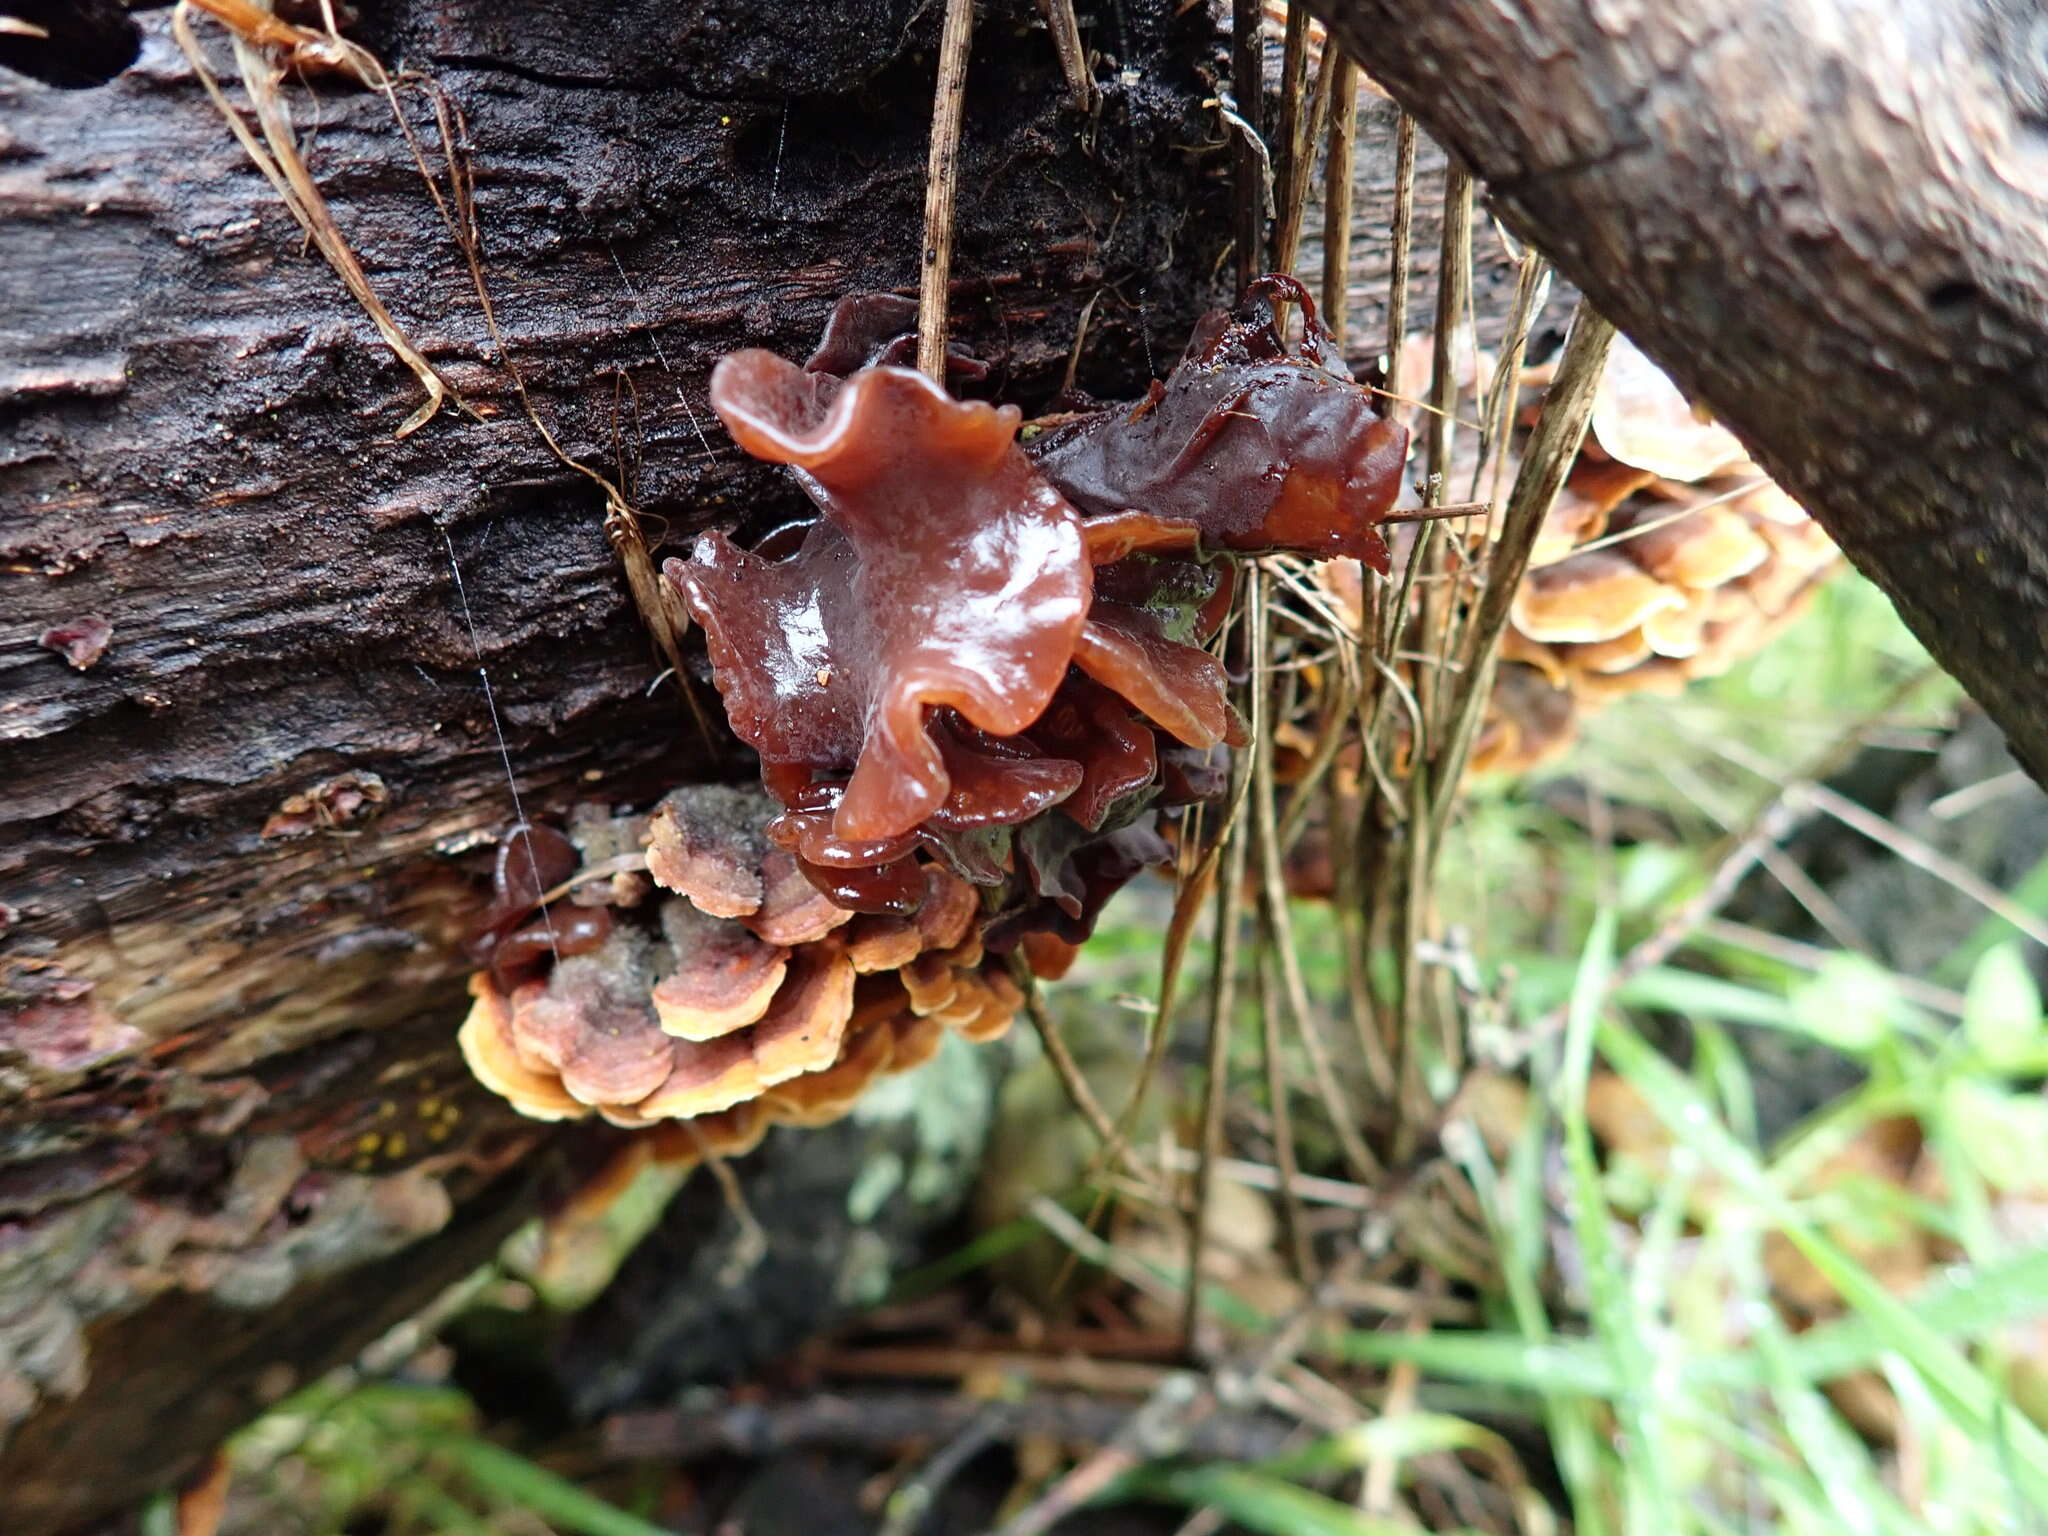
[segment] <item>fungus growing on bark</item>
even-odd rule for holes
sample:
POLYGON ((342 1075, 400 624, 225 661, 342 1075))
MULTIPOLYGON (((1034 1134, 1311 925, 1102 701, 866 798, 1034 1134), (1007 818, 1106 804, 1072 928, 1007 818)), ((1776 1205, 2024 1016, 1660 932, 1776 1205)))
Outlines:
MULTIPOLYGON (((1004 1033, 1024 1001, 1003 953, 1020 942, 1040 975, 1061 970, 1109 897, 1144 867, 1171 858, 1159 817, 1222 792, 1221 749, 1243 738, 1212 641, 1235 591, 1223 551, 1353 552, 1385 567, 1376 525, 1392 507, 1406 438, 1348 378, 1298 286, 1269 278, 1235 316, 1212 315, 1171 377, 1136 408, 1100 412, 1020 448, 1018 410, 958 399, 897 363, 910 317, 901 302, 868 296, 841 303, 816 354, 802 368, 760 350, 733 354, 714 372, 712 402, 742 448, 790 468, 821 516, 751 551, 714 532, 664 571, 700 624, 734 731, 760 754, 763 787, 697 786, 672 792, 643 821, 580 816, 568 839, 531 827, 503 848, 464 1048, 478 1077, 529 1113, 559 1119, 594 1111, 625 1127, 678 1123, 686 1130, 746 1111, 745 1133, 777 1121, 816 1125, 845 1112, 868 1081, 927 1059, 948 1030, 979 1042, 1004 1033), (645 847, 645 874, 591 883, 620 863, 624 827, 645 847), (1280 335, 1269 293, 1300 306, 1304 338, 1297 348, 1280 335), (578 845, 595 865, 576 875, 578 845)), ((685 1157, 695 1140, 664 1131, 664 1145, 685 1157)))
POLYGON ((1594 549, 1529 572, 1511 607, 1513 623, 1529 638, 1543 642, 1587 643, 1612 640, 1628 633, 1656 613, 1683 605, 1683 595, 1653 578, 1617 552, 1594 549))
MULTIPOLYGON (((1823 529, 1743 455, 1726 430, 1700 420, 1645 358, 1616 344, 1593 424, 1598 440, 1587 443, 1541 526, 1500 642, 1498 671, 1467 766, 1471 772, 1523 772, 1553 757, 1572 740, 1579 713, 1636 691, 1673 692, 1692 679, 1716 675, 1750 653, 1794 614, 1839 558, 1823 529)), ((1357 631, 1366 610, 1359 567, 1338 561, 1316 573, 1323 602, 1357 631)), ((1275 722, 1275 743, 1318 741, 1317 689, 1310 685, 1295 716, 1275 722)), ((1477 445, 1461 436, 1471 458, 1450 468, 1450 481, 1467 482, 1476 466, 1477 445)), ((1541 368, 1526 371, 1523 382, 1548 382, 1541 368)), ((1355 781, 1361 765, 1346 760, 1343 775, 1355 781)), ((1517 451, 1509 447, 1506 466, 1511 477, 1517 451)))
POLYGON ((110 644, 113 631, 111 622, 103 615, 87 614, 67 623, 47 628, 40 634, 38 644, 58 654, 75 670, 87 671, 104 655, 110 644))
POLYGON ((1356 386, 1305 290, 1293 278, 1271 275, 1256 279, 1236 313, 1213 312, 1201 322, 1176 368, 1133 410, 1104 412, 1047 433, 1031 450, 1042 472, 1083 512, 1100 516, 1136 509, 1160 520, 1194 527, 1211 546, 1249 552, 1289 551, 1321 558, 1352 556, 1385 573, 1389 557, 1377 526, 1393 507, 1407 450, 1406 430, 1380 415, 1370 394, 1356 386), (1299 309, 1302 343, 1292 348, 1275 321, 1275 297, 1299 309))
POLYGON ((1127 837, 1115 857, 1081 857, 1082 840, 1063 833, 1057 852, 1039 834, 1049 813, 1106 838, 1141 814, 1161 785, 1159 734, 1198 753, 1241 738, 1221 663, 1204 648, 1227 612, 1234 584, 1215 551, 1356 552, 1385 567, 1377 526, 1394 504, 1406 438, 1350 380, 1297 284, 1266 278, 1235 315, 1211 315, 1171 376, 1135 408, 1098 411, 1018 445, 1016 410, 954 400, 924 377, 891 365, 909 312, 884 300, 842 303, 817 354, 802 368, 758 350, 727 357, 713 376, 712 403, 744 449, 790 467, 822 515, 780 559, 712 533, 664 570, 706 632, 715 677, 737 733, 761 753, 764 781, 785 807, 767 832, 835 907, 906 918, 917 910, 927 860, 1033 910, 1050 894, 1069 929, 1137 845, 1127 837), (1275 320, 1273 294, 1301 307, 1303 340, 1290 344, 1275 320))
POLYGON ((1589 428, 1598 450, 1611 459, 1675 481, 1696 482, 1741 463, 1748 456, 1732 433, 1695 410, 1669 378, 1625 336, 1617 336, 1611 345, 1595 396, 1589 428))
POLYGON ((1016 449, 1017 409, 955 400, 912 369, 866 368, 836 389, 771 353, 755 350, 726 357, 713 374, 712 402, 742 449, 790 467, 824 514, 790 561, 767 562, 714 533, 701 537, 692 560, 666 565, 704 631, 732 728, 771 765, 850 773, 832 825, 847 840, 889 839, 914 828, 946 801, 951 777, 925 725, 928 709, 951 707, 968 723, 999 735, 1016 735, 1040 716, 1061 679, 1088 610, 1093 583, 1075 512, 1016 449))

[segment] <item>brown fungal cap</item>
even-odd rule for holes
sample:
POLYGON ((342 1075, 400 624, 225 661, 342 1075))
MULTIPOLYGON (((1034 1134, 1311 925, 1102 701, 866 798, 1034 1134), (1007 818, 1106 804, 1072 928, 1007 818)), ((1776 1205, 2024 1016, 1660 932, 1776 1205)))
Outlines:
POLYGON ((832 1123, 846 1115, 871 1083, 889 1070, 894 1053, 895 1033, 886 1020, 855 1033, 845 1042, 839 1059, 826 1069, 793 1077, 769 1089, 761 1103, 779 1122, 805 1127, 817 1127, 832 1123))
POLYGON ((1651 472, 1620 463, 1602 463, 1581 459, 1574 467, 1546 516, 1530 558, 1531 566, 1544 566, 1565 558, 1580 545, 1602 535, 1614 510, 1653 478, 1651 472))
POLYGON ((1640 626, 1652 614, 1683 604, 1683 594, 1649 576, 1632 562, 1611 551, 1595 549, 1529 572, 1512 603, 1511 620, 1528 637, 1537 641, 1582 643, 1610 640, 1640 626))
POLYGON ((561 960, 544 981, 524 982, 512 995, 511 1038, 522 1059, 535 1069, 559 1072, 563 1088, 579 1102, 594 1106, 631 1104, 656 1090, 670 1073, 672 1040, 663 1032, 649 1000, 657 962, 655 946, 633 929, 619 928, 595 952, 561 960))
POLYGON ((897 1016, 888 1027, 892 1030, 892 1057, 886 1072, 892 1075, 912 1070, 930 1060, 943 1044, 946 1031, 945 1026, 929 1016, 905 1012, 897 1016))
POLYGON ((718 1112, 759 1096, 765 1088, 804 1072, 820 1070, 835 1060, 852 1007, 854 975, 850 963, 834 947, 814 946, 792 957, 789 977, 760 1021, 745 1029, 703 1042, 672 1042, 672 1067, 663 1083, 632 1107, 640 1119, 684 1118, 718 1112))
POLYGON ((646 832, 647 869, 659 885, 686 897, 702 911, 717 917, 737 917, 755 912, 762 904, 761 862, 769 848, 763 830, 770 803, 760 789, 749 786, 694 785, 676 789, 663 798, 648 822, 646 832))
POLYGON ((1756 568, 1770 556, 1771 547, 1738 512, 1725 505, 1705 507, 1674 517, 1653 508, 1632 515, 1616 548, 1653 577, 1670 584, 1699 589, 1717 587, 1756 568))
POLYGON ((707 915, 687 901, 665 901, 661 914, 664 934, 675 957, 675 969, 655 985, 650 997, 664 1033, 695 1042, 712 1039, 758 1021, 767 1011, 788 970, 790 950, 765 943, 737 922, 707 915))
POLYGON ((509 1101, 522 1114, 540 1120, 568 1120, 588 1115, 589 1107, 575 1100, 564 1090, 557 1074, 530 1069, 521 1059, 510 1038, 511 1011, 508 999, 495 988, 487 972, 472 975, 469 988, 475 1001, 458 1034, 458 1044, 472 1073, 482 1085, 509 1101))
POLYGON ((1662 616, 1656 613, 1644 624, 1611 639, 1559 647, 1563 664, 1573 672, 1620 673, 1646 660, 1655 652, 1647 634, 1647 624, 1662 616))
POLYGON ((770 849, 762 864, 763 896, 760 908, 743 919, 747 927, 767 943, 790 946, 813 942, 851 920, 853 912, 832 902, 806 877, 794 856, 780 849, 770 849))
POLYGON ((915 957, 924 946, 917 922, 913 920, 877 915, 863 915, 848 926, 845 942, 847 956, 857 974, 894 971, 915 957))
POLYGON ((1615 337, 1597 387, 1590 428, 1601 449, 1612 458, 1674 480, 1697 481, 1747 458, 1735 435, 1695 411, 1668 377, 1624 335, 1615 337))

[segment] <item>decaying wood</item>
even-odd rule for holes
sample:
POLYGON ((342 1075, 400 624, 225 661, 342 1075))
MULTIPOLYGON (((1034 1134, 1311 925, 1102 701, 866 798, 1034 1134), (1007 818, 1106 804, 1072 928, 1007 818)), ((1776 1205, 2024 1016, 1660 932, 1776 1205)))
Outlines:
MULTIPOLYGON (((315 1370, 369 1327, 414 1308, 519 1210, 543 1136, 468 1083, 451 1045, 495 839, 513 818, 507 762, 528 814, 558 818, 578 798, 642 802, 668 781, 746 771, 704 751, 638 617, 611 544, 602 487, 557 460, 525 417, 470 283, 383 98, 334 79, 280 81, 307 168, 378 300, 475 416, 447 408, 400 440, 422 393, 229 133, 155 9, 37 0, 54 41, 1 38, 0 116, 0 1527, 39 1536, 126 1506, 208 1450, 279 1364, 315 1370)), ((552 0, 548 5, 389 0, 354 35, 393 73, 428 71, 465 113, 486 268, 534 409, 573 459, 622 485, 650 536, 675 548, 712 523, 766 528, 793 508, 786 483, 737 454, 705 408, 711 362, 741 344, 803 355, 831 301, 857 288, 915 289, 938 11, 916 0, 796 7, 774 0, 552 0)), ((1229 66, 1206 7, 1125 0, 1082 39, 1105 59, 1086 113, 1032 4, 984 5, 963 138, 949 327, 995 367, 992 388, 1031 407, 1054 393, 1077 346, 1081 388, 1126 397, 1169 366, 1198 310, 1222 297, 1230 139, 1211 102, 1229 66)), ((1361 111, 1349 334, 1361 354, 1380 346, 1393 172, 1391 104, 1361 111)), ((1476 279, 1482 332, 1506 310, 1514 265, 1484 239, 1476 279)), ((400 87, 431 161, 436 141, 426 98, 400 87)), ((236 79, 218 31, 202 27, 218 75, 236 79)))
MULTIPOLYGON (((495 837, 512 819, 508 758, 528 815, 560 816, 575 799, 642 800, 664 782, 745 771, 707 756, 630 603, 596 484, 556 461, 522 413, 451 241, 383 98, 332 79, 281 82, 308 169, 377 297, 479 419, 448 409, 397 439, 422 393, 244 155, 152 10, 133 67, 87 90, 0 74, 0 1438, 0 1528, 34 1536, 133 1502, 231 1428, 263 1366, 331 1360, 352 1266, 385 1262, 384 1298, 409 1307, 539 1134, 466 1083, 451 1043, 495 837), (100 654, 45 632, 98 634, 100 654)), ((766 0, 488 6, 409 0, 379 7, 357 38, 391 70, 429 70, 465 113, 485 259, 504 332, 539 414, 576 461, 620 476, 651 533, 676 547, 709 523, 769 524, 791 508, 787 485, 733 450, 704 405, 711 362, 741 344, 804 355, 833 299, 864 287, 914 291, 937 16, 910 0, 802 11, 766 0)), ((1207 18, 1132 0, 1092 119, 1075 113, 1054 46, 1028 5, 990 15, 966 108, 951 304, 953 332, 994 364, 996 387, 1029 405, 1058 387, 1083 304, 1096 295, 1079 381, 1102 394, 1134 392, 1215 294, 1224 147, 1204 101, 1216 40, 1207 18)), ((424 97, 400 89, 432 159, 436 140, 424 97)), ((223 81, 236 79, 218 31, 197 27, 223 81)))
POLYGON ((1842 0, 1701 0, 1649 5, 1563 0, 1315 0, 1370 73, 1485 182, 1493 208, 1733 430, 1890 595, 1913 630, 2002 726, 2036 779, 2048 777, 2048 411, 2048 75, 2038 7, 2006 0, 1939 0, 1875 8, 1842 0))

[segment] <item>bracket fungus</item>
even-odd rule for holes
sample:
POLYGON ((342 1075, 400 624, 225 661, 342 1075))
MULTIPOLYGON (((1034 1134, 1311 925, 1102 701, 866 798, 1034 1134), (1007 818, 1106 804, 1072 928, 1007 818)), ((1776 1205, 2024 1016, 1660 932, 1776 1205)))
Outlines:
MULTIPOLYGON (((1278 551, 1387 564, 1378 526, 1395 505, 1407 437, 1351 379, 1298 283, 1265 277, 1235 313, 1210 315, 1170 376, 1137 405, 1090 412, 1021 442, 1018 408, 961 399, 905 366, 915 307, 883 294, 842 300, 805 365, 754 349, 727 356, 712 375, 711 403, 743 450, 788 468, 819 516, 748 549, 713 531, 663 572, 700 627, 732 730, 760 756, 762 786, 700 785, 674 790, 644 819, 578 817, 568 836, 529 828, 506 846, 462 1045, 475 1075, 530 1115, 660 1127, 667 1162, 742 1144, 774 1122, 816 1126, 845 1113, 871 1079, 927 1060, 949 1031, 976 1042, 1001 1035, 1024 1001, 1007 954, 1047 976, 1064 969, 1108 898, 1142 869, 1171 858, 1160 820, 1223 791, 1217 754, 1244 739, 1214 645, 1236 591, 1230 556, 1278 551), (591 880, 630 832, 652 885, 591 880), (1300 343, 1284 335, 1275 299, 1299 311, 1300 343)), ((971 384, 987 370, 953 352, 948 380, 971 384)))
POLYGON ((597 1115, 627 1129, 684 1121, 706 1135, 667 1137, 660 1153, 666 1163, 727 1150, 779 1122, 819 1125, 850 1107, 869 1080, 927 1057, 939 1036, 898 1048, 927 1015, 972 1038, 989 1038, 1006 1028, 1022 997, 978 942, 979 905, 971 888, 937 864, 920 867, 926 894, 915 919, 861 918, 824 902, 784 853, 759 834, 777 809, 764 790, 700 784, 672 791, 647 818, 578 818, 570 833, 585 848, 615 840, 622 828, 643 839, 654 890, 594 882, 576 887, 542 919, 560 929, 572 921, 578 895, 590 892, 610 918, 603 942, 560 957, 522 945, 514 967, 493 958, 471 981, 473 1005, 459 1035, 461 1047, 475 1077, 534 1119, 567 1120, 597 1115), (745 910, 711 913, 695 891, 707 888, 712 904, 745 910))
MULTIPOLYGON (((1676 692, 1692 679, 1720 674, 1791 619, 1840 558, 1832 543, 1800 506, 1748 462, 1727 430, 1700 419, 1646 357, 1617 340, 1592 413, 1592 433, 1538 531, 1526 576, 1513 597, 1494 684, 1468 766, 1475 773, 1522 773, 1557 756, 1575 740, 1579 715, 1630 692, 1676 692)), ((1318 573, 1327 603, 1356 623, 1364 610, 1358 568, 1339 561, 1318 573)), ((1276 730, 1315 739, 1316 723, 1280 721, 1276 730)), ((1475 461, 1452 464, 1450 480, 1468 480, 1475 461)), ((1542 381, 1546 370, 1530 369, 1523 382, 1542 381)))

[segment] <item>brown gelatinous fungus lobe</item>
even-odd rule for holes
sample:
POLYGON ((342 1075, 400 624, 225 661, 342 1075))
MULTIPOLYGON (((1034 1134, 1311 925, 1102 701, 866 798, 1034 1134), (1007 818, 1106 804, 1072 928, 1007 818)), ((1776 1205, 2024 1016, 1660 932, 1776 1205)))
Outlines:
POLYGON ((715 372, 711 399, 742 448, 791 469, 821 517, 750 552, 715 532, 664 571, 705 631, 715 679, 737 734, 761 755, 762 787, 692 786, 670 792, 644 820, 576 814, 569 839, 535 826, 504 844, 465 1047, 478 1076, 532 1115, 561 1118, 593 1109, 623 1127, 662 1125, 663 1159, 689 1161, 713 1144, 748 1145, 769 1123, 818 1124, 845 1112, 869 1080, 927 1060, 948 1031, 979 1042, 1003 1033, 1024 1001, 1003 956, 1017 945, 1039 976, 1061 973, 1108 899, 1142 869, 1172 860, 1160 819, 1223 792, 1225 746, 1243 741, 1221 662, 1209 652, 1236 588, 1227 552, 1384 553, 1376 528, 1392 506, 1405 438, 1341 372, 1299 286, 1266 280, 1237 316, 1212 315, 1176 375, 1139 406, 1092 416, 1059 463, 1123 487, 1086 517, 1019 445, 1017 410, 958 400, 895 361, 907 351, 912 310, 885 296, 843 300, 807 367, 756 350, 727 357, 715 372), (1288 293, 1305 311, 1299 349, 1279 335, 1267 291, 1288 293))
POLYGON ((1247 552, 1291 551, 1318 558, 1357 557, 1385 575, 1390 559, 1378 525, 1394 507, 1407 454, 1407 432, 1377 413, 1371 394, 1355 385, 1301 285, 1289 277, 1258 278, 1236 313, 1208 315, 1169 378, 1134 409, 1104 412, 1046 433, 1032 444, 1032 457, 1072 504, 1091 516, 1135 509, 1167 522, 1195 527, 1210 547, 1247 552), (1300 308, 1304 333, 1299 348, 1291 346, 1275 321, 1273 294, 1300 308))
POLYGON ((833 823, 848 840, 889 838, 910 830, 942 804, 950 786, 943 759, 926 730, 926 710, 949 706, 971 724, 1000 735, 1016 735, 1040 716, 1063 675, 1093 590, 1077 515, 1016 450, 1017 410, 954 400, 918 373, 891 367, 864 370, 823 399, 822 380, 769 353, 751 350, 724 359, 713 374, 712 402, 740 445, 756 456, 790 465, 825 515, 791 560, 773 564, 741 550, 720 534, 703 535, 691 560, 666 565, 706 634, 716 679, 734 729, 767 763, 851 773, 833 823))
POLYGON ((110 619, 98 614, 86 614, 68 622, 45 629, 37 639, 41 646, 58 654, 77 671, 87 671, 104 655, 111 641, 113 629, 110 619))

